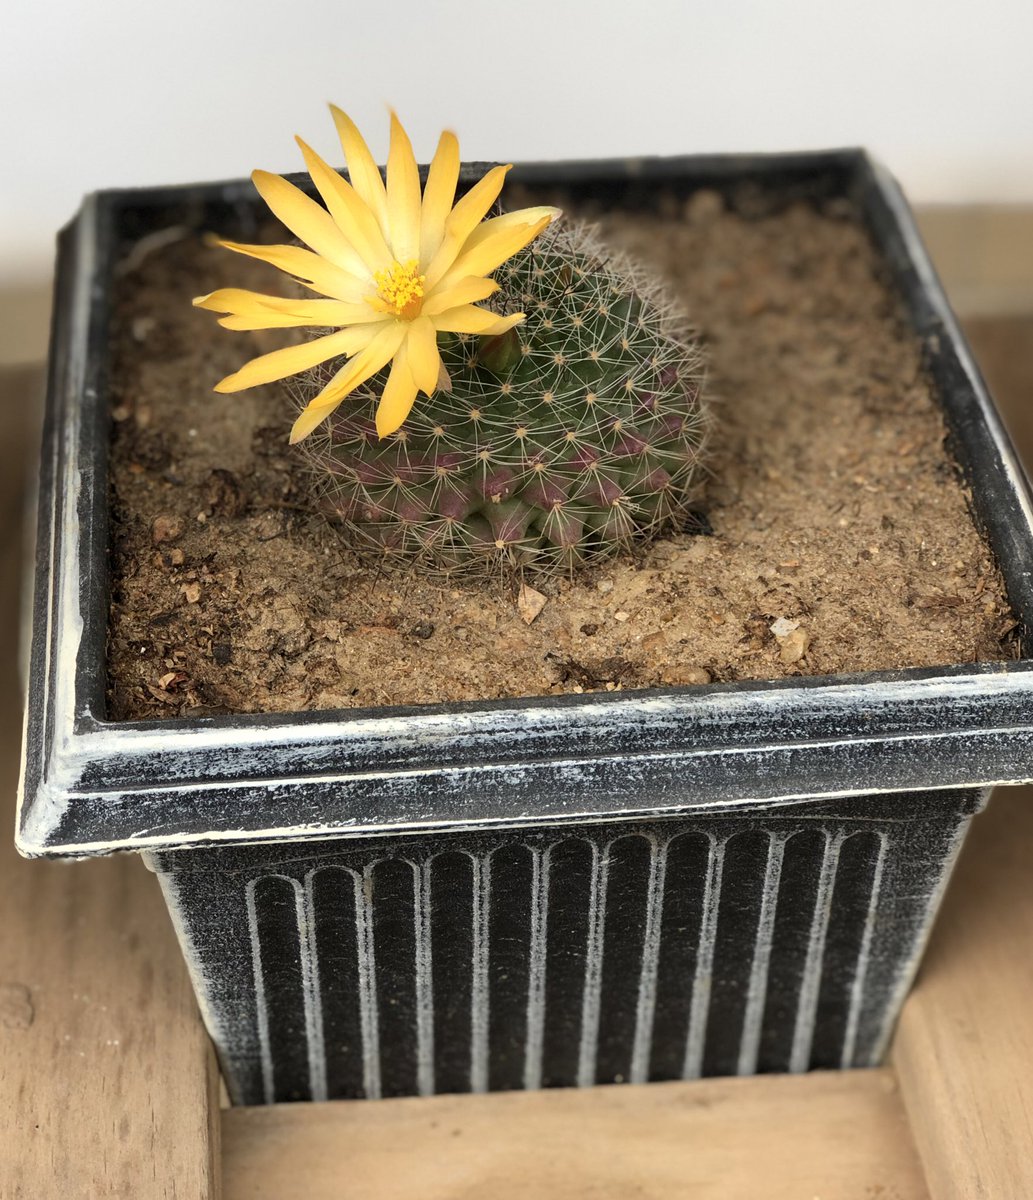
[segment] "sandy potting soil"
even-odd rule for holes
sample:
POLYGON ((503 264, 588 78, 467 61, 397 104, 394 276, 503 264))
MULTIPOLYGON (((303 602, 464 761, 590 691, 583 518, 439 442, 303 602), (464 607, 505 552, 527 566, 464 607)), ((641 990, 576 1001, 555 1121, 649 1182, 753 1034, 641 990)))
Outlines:
POLYGON ((295 410, 279 384, 232 396, 215 395, 211 385, 252 356, 286 343, 284 332, 229 333, 189 303, 192 296, 226 285, 283 293, 278 272, 175 233, 127 256, 116 283, 112 379, 112 597, 109 645, 109 707, 113 719, 422 703, 927 666, 1014 657, 1014 624, 992 556, 969 514, 965 486, 945 449, 943 421, 921 367, 920 349, 882 281, 865 233, 846 213, 800 206, 750 219, 726 211, 717 196, 703 193, 663 218, 615 216, 603 220, 604 238, 656 266, 685 304, 708 346, 715 422, 709 468, 693 532, 667 535, 632 560, 613 560, 574 576, 530 580, 547 601, 531 625, 522 618, 514 579, 456 583, 370 569, 316 507, 314 482, 286 439, 295 410))

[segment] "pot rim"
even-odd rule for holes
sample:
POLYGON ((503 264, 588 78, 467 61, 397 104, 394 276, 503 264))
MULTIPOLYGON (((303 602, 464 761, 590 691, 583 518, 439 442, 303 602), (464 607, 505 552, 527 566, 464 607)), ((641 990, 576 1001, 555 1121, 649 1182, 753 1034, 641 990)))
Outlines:
MULTIPOLYGON (((615 819, 798 802, 802 799, 1026 782, 1033 777, 1033 660, 585 695, 367 709, 110 722, 104 712, 107 599, 107 421, 103 341, 108 281, 122 213, 180 203, 252 204, 248 180, 208 185, 101 192, 90 196, 60 239, 43 455, 25 735, 19 791, 18 849, 28 856, 76 856, 203 845, 615 819)), ((617 192, 639 204, 656 186, 726 188, 750 180, 824 189, 853 199, 887 266, 925 351, 980 521, 1002 568, 1011 602, 1026 631, 1033 623, 1033 507, 1029 484, 950 308, 898 185, 861 149, 786 154, 730 155, 526 165, 513 171, 514 181, 617 192)))

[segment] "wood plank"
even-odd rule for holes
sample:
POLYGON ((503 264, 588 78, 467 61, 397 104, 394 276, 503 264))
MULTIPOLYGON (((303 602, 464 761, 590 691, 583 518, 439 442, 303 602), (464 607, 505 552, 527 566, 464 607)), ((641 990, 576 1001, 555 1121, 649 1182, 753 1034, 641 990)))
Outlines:
POLYGON ((41 274, 21 279, 0 279, 0 370, 29 366, 34 368, 46 358, 51 305, 52 279, 41 274))
POLYGON ((1033 314, 1022 317, 1004 317, 992 319, 968 319, 964 324, 974 352, 1017 447, 1028 465, 1033 464, 1033 314))
POLYGON ((965 317, 998 318, 1005 314, 1028 314, 1033 308, 1033 210, 1028 206, 987 205, 934 206, 919 208, 916 215, 923 238, 957 312, 965 317))
POLYGON ((998 790, 987 812, 975 820, 920 974, 919 983, 906 1004, 895 1040, 893 1059, 933 1200, 1023 1200, 1033 1196, 1033 891, 1030 868, 1033 845, 1033 788, 998 790))
POLYGON ((0 600, 0 825, 8 832, 0 841, 0 909, 5 915, 0 940, 0 1194, 6 1200, 107 1200, 207 1200, 216 1196, 219 1170, 216 1076, 209 1047, 156 881, 135 856, 78 864, 26 862, 13 850, 14 798, 21 732, 21 701, 15 662, 18 621, 22 468, 26 462, 31 410, 24 398, 38 391, 38 374, 7 372, 0 379, 0 600))
POLYGON ((690 1196, 695 1200, 854 1200, 865 1197, 917 1200, 928 1196, 892 1075, 885 1070, 676 1083, 361 1102, 343 1102, 228 1110, 222 1114, 226 1200, 454 1200, 461 1198, 580 1200, 665 1200, 690 1196))

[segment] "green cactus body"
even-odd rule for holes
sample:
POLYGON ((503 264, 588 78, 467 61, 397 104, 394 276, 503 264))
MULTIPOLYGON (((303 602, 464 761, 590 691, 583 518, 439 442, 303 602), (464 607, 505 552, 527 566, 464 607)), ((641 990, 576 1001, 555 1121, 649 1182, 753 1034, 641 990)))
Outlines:
MULTIPOLYGON (((329 506, 366 544, 385 556, 450 571, 489 571, 503 565, 546 570, 592 562, 653 536, 684 511, 698 468, 707 425, 701 395, 703 360, 677 311, 642 274, 603 252, 587 230, 552 227, 499 271, 498 311, 526 311, 526 322, 498 339, 450 336, 438 343, 449 380, 428 399, 421 397, 400 431, 381 441, 376 436, 373 416, 384 379, 375 378, 322 428, 299 446, 325 482, 329 506)), ((304 380, 306 391, 318 389, 328 376, 325 367, 304 380)))

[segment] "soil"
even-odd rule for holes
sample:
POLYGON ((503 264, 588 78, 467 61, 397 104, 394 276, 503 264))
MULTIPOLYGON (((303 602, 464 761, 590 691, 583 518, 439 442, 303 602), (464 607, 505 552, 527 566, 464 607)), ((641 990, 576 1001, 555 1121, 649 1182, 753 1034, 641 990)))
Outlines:
POLYGON ((728 212, 717 195, 702 193, 661 217, 610 216, 601 222, 605 240, 656 266, 686 305, 708 348, 715 423, 708 479, 690 530, 665 536, 632 560, 612 561, 572 577, 530 581, 543 598, 520 593, 515 580, 455 583, 379 573, 357 558, 315 503, 313 482, 286 440, 295 410, 279 384, 230 397, 213 394, 212 384, 253 355, 286 343, 284 332, 228 333, 189 299, 221 285, 281 291, 279 273, 174 232, 133 248, 118 273, 113 331, 111 496, 113 525, 108 711, 113 720, 411 704, 943 665, 1015 657, 1015 626, 992 555, 970 516, 965 486, 945 447, 943 421, 912 337, 860 225, 843 209, 800 206, 761 216, 728 212))

